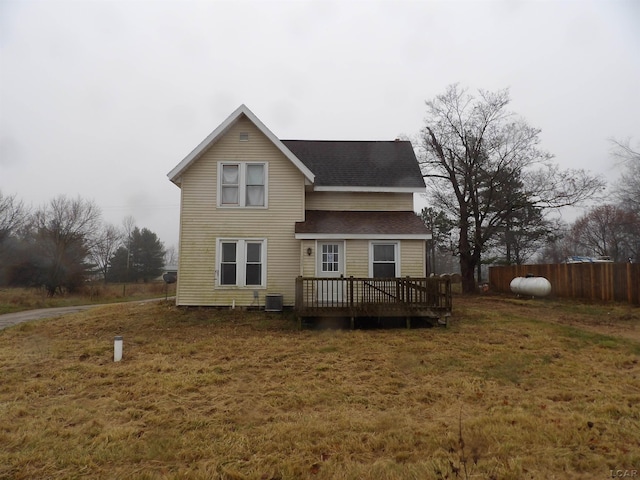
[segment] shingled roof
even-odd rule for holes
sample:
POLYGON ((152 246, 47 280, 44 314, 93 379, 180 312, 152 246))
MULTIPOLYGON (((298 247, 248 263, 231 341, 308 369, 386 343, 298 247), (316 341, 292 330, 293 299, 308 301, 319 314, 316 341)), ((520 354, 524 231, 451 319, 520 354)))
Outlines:
POLYGON ((214 144, 243 116, 249 119, 303 174, 308 184, 312 184, 314 190, 325 191, 341 191, 420 192, 425 191, 425 184, 410 141, 332 141, 280 140, 243 104, 211 133, 168 174, 170 180, 180 187, 183 173, 214 144))
POLYGON ((306 210, 305 215, 306 220, 295 224, 295 238, 320 238, 324 236, 329 238, 333 235, 338 235, 342 238, 373 237, 382 239, 388 237, 398 239, 406 238, 425 239, 431 239, 431 234, 421 219, 413 211, 332 211, 306 210))
POLYGON ((319 141, 297 140, 280 140, 315 176, 315 190, 349 188, 381 190, 388 189, 404 189, 415 192, 424 191, 425 184, 410 141, 319 141))

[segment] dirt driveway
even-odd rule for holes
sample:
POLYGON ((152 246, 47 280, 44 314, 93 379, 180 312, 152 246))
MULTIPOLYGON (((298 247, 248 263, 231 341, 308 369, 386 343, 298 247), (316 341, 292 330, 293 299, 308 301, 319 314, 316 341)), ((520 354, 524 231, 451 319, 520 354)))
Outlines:
POLYGON ((34 310, 30 310, 0 315, 0 330, 21 323, 29 321, 61 316, 86 310, 96 307, 98 305, 85 305, 81 306, 74 306, 51 308, 46 308, 34 310))

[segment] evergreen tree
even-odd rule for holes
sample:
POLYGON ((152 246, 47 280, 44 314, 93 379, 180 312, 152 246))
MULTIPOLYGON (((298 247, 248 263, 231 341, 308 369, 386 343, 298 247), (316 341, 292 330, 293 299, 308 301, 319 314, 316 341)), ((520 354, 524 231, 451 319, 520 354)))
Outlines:
POLYGON ((145 228, 141 229, 136 227, 131 231, 131 236, 126 245, 122 246, 114 253, 109 262, 108 275, 109 282, 136 282, 140 281, 147 282, 161 275, 163 270, 165 250, 163 244, 158 238, 156 234, 145 228))
POLYGON ((132 258, 135 275, 136 280, 141 280, 145 283, 161 275, 164 264, 164 259, 165 251, 163 243, 159 240, 156 234, 145 228, 140 231, 137 227, 132 234, 132 258))

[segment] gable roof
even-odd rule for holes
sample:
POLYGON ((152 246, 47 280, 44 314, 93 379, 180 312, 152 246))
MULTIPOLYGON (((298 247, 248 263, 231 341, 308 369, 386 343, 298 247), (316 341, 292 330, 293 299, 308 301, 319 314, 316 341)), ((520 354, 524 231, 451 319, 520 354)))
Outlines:
POLYGON ((413 211, 334 211, 306 210, 304 222, 295 222, 295 238, 302 239, 338 238, 343 239, 361 238, 378 239, 432 239, 431 233, 422 220, 413 211))
POLYGON ((282 140, 283 144, 315 174, 314 190, 323 191, 382 191, 405 192, 423 192, 426 186, 410 141, 328 141, 282 140))
POLYGON ((425 184, 410 141, 330 141, 280 140, 243 104, 230 115, 172 170, 167 174, 170 180, 180 187, 182 174, 232 127, 243 116, 250 120, 300 171, 316 191, 406 192, 424 192, 425 184))
POLYGON ((167 175, 172 182, 179 186, 181 182, 181 177, 185 170, 224 135, 229 128, 233 125, 243 116, 247 118, 279 149, 303 174, 308 181, 313 183, 315 176, 310 169, 295 156, 250 110, 246 105, 242 104, 224 121, 210 134, 188 155, 172 170, 167 175))

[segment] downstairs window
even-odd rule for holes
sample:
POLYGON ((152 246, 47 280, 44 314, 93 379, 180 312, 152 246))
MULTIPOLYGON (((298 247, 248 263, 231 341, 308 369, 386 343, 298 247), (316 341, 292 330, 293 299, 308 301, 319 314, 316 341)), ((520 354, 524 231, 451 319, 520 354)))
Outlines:
POLYGON ((262 239, 255 240, 251 239, 220 239, 218 242, 218 262, 217 269, 220 286, 257 287, 264 287, 266 284, 266 270, 265 266, 266 248, 266 240, 262 239))

